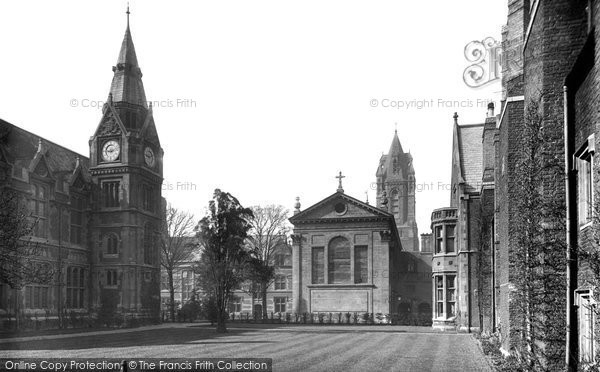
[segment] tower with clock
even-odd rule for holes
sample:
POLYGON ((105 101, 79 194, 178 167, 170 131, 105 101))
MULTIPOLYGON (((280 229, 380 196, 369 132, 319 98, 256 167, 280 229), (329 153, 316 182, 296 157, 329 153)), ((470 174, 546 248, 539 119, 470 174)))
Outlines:
POLYGON ((104 105, 100 122, 89 142, 90 154, 90 177, 93 185, 90 230, 92 272, 91 283, 92 296, 99 307, 114 306, 117 311, 140 315, 149 315, 160 310, 160 274, 159 235, 164 219, 164 207, 161 191, 163 168, 163 154, 153 117, 152 108, 147 102, 129 25, 129 9, 127 15, 127 26, 116 64, 113 68, 113 77, 107 101, 104 105))

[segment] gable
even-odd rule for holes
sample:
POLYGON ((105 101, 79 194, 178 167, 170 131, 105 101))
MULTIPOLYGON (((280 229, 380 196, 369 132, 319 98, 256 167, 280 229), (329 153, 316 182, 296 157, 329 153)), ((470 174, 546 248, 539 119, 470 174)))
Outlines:
POLYGON ((392 215, 380 209, 376 208, 361 201, 338 192, 323 200, 294 216, 290 218, 290 222, 295 223, 299 223, 311 221, 316 223, 319 220, 326 222, 336 220, 350 220, 379 219, 387 220, 394 217, 392 215))
POLYGON ((156 145, 160 147, 160 143, 155 124, 153 118, 153 113, 151 105, 150 107, 139 135, 147 141, 156 145))
POLYGON ((126 131, 119 117, 113 109, 111 105, 107 104, 108 108, 105 112, 99 124, 95 133, 95 136, 106 136, 119 135, 126 131))

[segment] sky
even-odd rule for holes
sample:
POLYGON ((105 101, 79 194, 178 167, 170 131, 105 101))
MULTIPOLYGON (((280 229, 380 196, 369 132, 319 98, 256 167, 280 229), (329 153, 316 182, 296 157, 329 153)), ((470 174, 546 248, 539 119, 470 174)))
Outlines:
MULTIPOLYGON (((419 233, 429 233, 431 210, 449 205, 453 114, 458 111, 460 124, 483 123, 489 101, 495 102, 498 111, 502 88, 498 78, 479 88, 468 87, 462 74, 471 63, 465 57, 465 45, 490 37, 500 41, 501 26, 506 23, 507 5, 505 0, 359 1, 167 1, 130 1, 130 26, 148 100, 153 101, 155 120, 164 154, 163 196, 177 208, 190 211, 200 219, 215 187, 234 194, 244 206, 281 204, 293 211, 296 197, 300 197, 303 210, 335 192, 339 170, 346 176, 343 186, 347 195, 376 204, 375 174, 380 156, 388 151, 396 127, 403 149, 412 153, 417 182, 416 205, 419 233)), ((126 1, 27 1, 0 2, 0 49, 4 53, 0 63, 0 118, 88 157, 88 141, 100 121, 102 102, 106 100, 126 24, 126 1)))

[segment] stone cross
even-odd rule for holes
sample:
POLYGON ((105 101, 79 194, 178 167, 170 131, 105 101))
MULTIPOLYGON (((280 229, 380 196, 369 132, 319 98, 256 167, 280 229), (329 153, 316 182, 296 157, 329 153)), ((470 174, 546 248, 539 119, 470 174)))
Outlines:
POLYGON ((342 179, 346 177, 344 176, 343 176, 341 171, 340 171, 338 176, 334 177, 337 178, 339 180, 339 184, 338 187, 337 192, 339 192, 343 193, 344 191, 343 187, 342 186, 342 179))

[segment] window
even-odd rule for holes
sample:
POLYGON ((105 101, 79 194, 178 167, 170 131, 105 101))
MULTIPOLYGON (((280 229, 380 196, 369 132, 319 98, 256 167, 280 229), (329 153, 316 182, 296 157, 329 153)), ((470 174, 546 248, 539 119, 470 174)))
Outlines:
POLYGON ((280 267, 291 266, 291 255, 288 249, 282 249, 282 251, 276 252, 275 256, 274 257, 274 265, 280 267))
POLYGON ((120 199, 119 195, 120 191, 120 181, 111 181, 109 182, 102 182, 102 196, 104 203, 104 207, 110 208, 111 207, 120 207, 120 199))
POLYGON ((324 247, 312 247, 312 284, 324 284, 324 247))
POLYGON ((354 283, 367 283, 368 281, 368 246, 355 246, 354 265, 354 283))
POLYGON ((407 263, 407 272, 416 272, 416 268, 415 261, 411 259, 409 259, 407 263))
POLYGON ((579 225, 582 226, 587 224, 592 221, 593 201, 593 164, 594 146, 595 142, 594 135, 588 137, 586 142, 575 154, 575 166, 577 170, 577 179, 578 185, 577 189, 578 205, 578 215, 579 225))
POLYGON ((106 270, 106 285, 109 286, 117 286, 118 284, 118 282, 117 271, 113 269, 108 269, 110 270, 106 270))
POLYGON ((75 196, 71 196, 71 201, 70 224, 71 224, 70 239, 71 243, 76 244, 81 244, 83 239, 83 213, 84 205, 83 198, 75 196))
POLYGON ((233 296, 231 299, 229 307, 229 311, 234 313, 238 313, 241 312, 242 308, 242 298, 238 296, 233 296))
POLYGON ((143 185, 142 186, 142 207, 144 210, 154 212, 154 188, 149 185, 145 184, 143 185))
POLYGON ((286 308, 287 298, 285 297, 274 297, 274 304, 275 312, 278 313, 282 313, 286 312, 286 308))
POLYGON ((144 228, 144 236, 143 240, 144 250, 144 263, 150 265, 154 264, 155 260, 154 253, 155 253, 155 249, 154 232, 152 228, 149 224, 146 224, 144 228))
POLYGON ((35 227, 33 232, 35 236, 45 238, 47 237, 47 228, 48 224, 47 217, 48 200, 49 198, 47 193, 48 189, 46 185, 32 184, 32 191, 33 195, 30 201, 30 207, 32 216, 36 222, 35 227))
POLYGON ((340 237, 336 237, 330 241, 328 252, 328 283, 336 284, 341 283, 350 283, 350 268, 351 264, 350 249, 350 243, 346 238, 340 237))
POLYGON ((579 356, 581 362, 595 362, 594 327, 596 323, 596 308, 595 303, 591 295, 590 290, 583 290, 576 293, 576 304, 578 307, 579 351, 580 351, 579 356))
POLYGON ((44 309, 48 308, 48 299, 49 287, 45 286, 32 285, 25 287, 25 308, 34 309, 44 309))
POLYGON ((108 234, 106 238, 106 254, 109 255, 114 255, 118 254, 118 244, 119 246, 118 237, 114 234, 108 234))
POLYGON ((447 225, 445 226, 446 232, 445 230, 446 236, 446 253, 451 253, 455 251, 454 243, 455 241, 455 225, 447 225))
POLYGON ((85 278, 84 269, 79 267, 67 267, 67 281, 66 304, 67 308, 84 308, 84 294, 85 284, 84 286, 85 278))
POLYGON ((286 288, 286 277, 282 275, 279 275, 275 277, 275 281, 274 286, 275 286, 275 290, 285 290, 286 288))
POLYGON ((435 253, 440 254, 438 253, 442 253, 442 247, 443 237, 442 232, 443 227, 441 226, 436 226, 435 229, 435 253))
POLYGON ((435 285, 435 295, 436 317, 447 319, 456 316, 456 275, 447 275, 438 275, 434 277, 435 285))
POLYGON ((397 219, 399 216, 399 195, 397 190, 393 190, 391 194, 391 212, 397 219))

